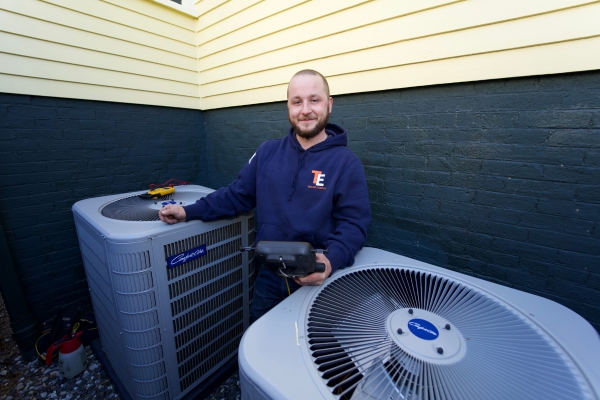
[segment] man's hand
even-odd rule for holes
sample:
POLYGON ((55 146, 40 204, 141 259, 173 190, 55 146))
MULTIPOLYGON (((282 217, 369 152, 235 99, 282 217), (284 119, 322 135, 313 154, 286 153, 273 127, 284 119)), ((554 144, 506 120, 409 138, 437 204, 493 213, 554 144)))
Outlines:
POLYGON ((294 277, 295 282, 303 286, 312 286, 321 285, 325 280, 332 272, 331 264, 324 254, 320 253, 316 253, 316 260, 317 262, 325 264, 325 271, 321 273, 313 273, 308 275, 304 277, 294 277))
POLYGON ((168 224, 175 224, 179 222, 183 222, 186 221, 186 215, 185 211, 182 206, 169 204, 162 208, 159 212, 159 216, 160 220, 168 224))

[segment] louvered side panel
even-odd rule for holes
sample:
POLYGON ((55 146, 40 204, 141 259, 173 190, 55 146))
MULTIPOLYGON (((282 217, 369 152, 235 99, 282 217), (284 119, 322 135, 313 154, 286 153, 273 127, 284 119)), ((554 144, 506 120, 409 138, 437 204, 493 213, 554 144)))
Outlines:
POLYGON ((195 229, 196 234, 166 243, 162 246, 165 281, 162 291, 169 299, 168 311, 163 308, 163 312, 168 312, 172 325, 168 328, 174 337, 169 339, 169 347, 174 354, 167 354, 169 369, 176 372, 180 393, 173 395, 182 396, 189 392, 227 362, 236 356, 239 342, 244 329, 248 324, 248 255, 239 251, 242 246, 247 246, 250 233, 248 227, 254 225, 251 214, 229 221, 222 221, 203 225, 204 231, 195 229), (191 253, 196 249, 207 249, 196 253, 200 255, 172 268, 165 266, 170 258, 191 253))
POLYGON ((161 323, 157 306, 156 279, 151 264, 149 251, 126 253, 109 253, 111 276, 120 321, 126 345, 127 362, 135 392, 140 397, 156 400, 169 398, 166 366, 160 332, 161 323))

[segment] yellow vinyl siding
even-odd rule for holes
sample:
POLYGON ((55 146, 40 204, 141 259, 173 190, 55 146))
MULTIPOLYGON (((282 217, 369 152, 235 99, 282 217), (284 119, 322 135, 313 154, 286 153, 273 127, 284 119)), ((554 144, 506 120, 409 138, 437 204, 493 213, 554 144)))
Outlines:
POLYGON ((230 33, 203 44, 199 36, 199 66, 202 89, 202 105, 205 109, 281 100, 285 100, 285 85, 294 72, 303 68, 316 68, 330 79, 333 94, 350 93, 443 83, 573 71, 600 68, 600 52, 593 50, 596 36, 600 35, 600 5, 597 1, 555 0, 525 2, 514 0, 495 1, 489 0, 450 1, 438 0, 410 1, 386 0, 362 2, 315 0, 292 8, 238 29, 234 24, 230 33), (570 46, 577 59, 563 60, 563 54, 570 46), (336 13, 325 8, 332 5, 338 7, 336 13), (403 76, 409 72, 415 76, 403 76))
POLYGON ((45 79, 76 82, 109 87, 118 87, 130 89, 151 91, 162 93, 169 93, 192 97, 196 94, 197 86, 193 84, 187 84, 179 82, 153 78, 142 75, 129 74, 96 68, 90 68, 80 65, 61 63, 34 58, 27 58, 16 55, 6 54, 0 54, 0 72, 12 75, 33 76, 45 79), (77 82, 72 78, 77 76, 77 82))
MULTIPOLYGON (((37 19, 72 28, 72 33, 77 34, 81 31, 88 32, 150 47, 162 49, 175 53, 191 57, 195 57, 195 49, 193 43, 194 31, 189 31, 189 42, 173 39, 167 35, 164 29, 167 25, 165 24, 159 28, 160 22, 150 18, 146 19, 149 25, 144 32, 133 25, 124 25, 112 20, 103 19, 90 14, 83 13, 66 8, 57 6, 41 0, 23 0, 15 2, 5 0, 0 3, 0 9, 37 19), (166 35, 154 33, 156 31, 166 35), (156 24, 156 29, 152 26, 156 24)), ((181 28, 174 27, 173 36, 181 36, 181 28)), ((97 1, 81 2, 81 4, 90 6, 97 3, 97 1)), ((120 12, 129 12, 121 8, 113 7, 116 14, 120 12)), ((76 2, 69 0, 72 4, 76 2)))
POLYGON ((77 29, 77 34, 73 34, 73 28, 46 21, 41 20, 14 13, 4 15, 0 9, 0 20, 2 24, 2 31, 11 33, 17 36, 34 38, 44 42, 64 45, 65 49, 69 47, 79 48, 97 52, 99 56, 106 55, 113 55, 146 61, 151 64, 167 65, 190 71, 197 71, 197 63, 195 58, 175 54, 167 51, 145 46, 141 46, 135 43, 124 41, 118 41, 118 46, 114 45, 116 39, 77 29))
MULTIPOLYGON (((166 38, 172 41, 182 42, 183 46, 177 49, 187 49, 185 50, 178 50, 186 54, 188 46, 192 43, 194 38, 193 25, 191 24, 189 29, 169 24, 157 19, 146 16, 125 8, 117 7, 110 3, 103 1, 41 0, 47 3, 55 5, 61 8, 55 7, 54 10, 59 11, 63 18, 74 17, 66 15, 66 9, 77 14, 77 18, 86 18, 82 16, 88 16, 92 18, 83 21, 96 25, 101 29, 106 26, 105 21, 112 26, 116 26, 118 30, 122 27, 132 28, 141 34, 137 38, 142 38, 145 33, 151 33, 153 38, 157 36, 162 38, 166 38)), ((148 39, 139 39, 146 42, 148 39)))
POLYGON ((197 19, 168 7, 157 7, 156 3, 146 0, 101 0, 104 2, 109 3, 114 6, 120 7, 142 15, 148 16, 160 21, 165 22, 180 27, 185 27, 186 30, 194 30, 194 25, 197 19))
MULTIPOLYGON (((357 93, 390 89, 390 81, 398 88, 423 86, 453 82, 463 82, 504 78, 508 76, 521 76, 550 74, 568 71, 581 71, 599 69, 598 60, 588 55, 600 48, 600 37, 541 46, 489 53, 488 57, 471 56, 443 59, 425 63, 418 63, 342 75, 335 75, 328 78, 332 94, 357 93), (351 88, 352 91, 344 92, 342 88, 351 88), (498 65, 505 65, 502 69, 497 68, 498 65), (557 58, 557 52, 562 55, 557 58)), ((285 100, 287 82, 282 73, 282 83, 253 90, 239 91, 203 98, 205 109, 285 100)), ((291 76, 300 67, 288 69, 291 76)))
POLYGON ((303 68, 317 69, 330 79, 332 95, 456 82, 599 69, 600 0, 545 0, 541 1, 497 0, 195 0, 197 18, 151 0, 0 0, 0 92, 115 101, 203 109, 208 109, 285 100, 285 86, 293 73, 303 68))
MULTIPOLYGON (((366 4, 362 7, 355 7, 324 16, 287 29, 272 35, 248 42, 206 58, 200 57, 201 84, 206 84, 233 78, 242 70, 247 74, 309 61, 330 58, 340 54, 360 51, 365 49, 376 48, 409 37, 415 29, 419 29, 420 25, 414 23, 407 17, 406 25, 401 26, 396 20, 385 20, 393 11, 395 15, 409 15, 425 8, 442 4, 447 4, 449 0, 423 0, 416 3, 389 1, 390 7, 379 6, 375 3, 366 4), (237 55, 243 55, 247 58, 233 59, 237 55), (355 27, 362 22, 362 27, 355 27), (394 28, 401 32, 393 32, 394 28), (281 36, 285 40, 278 40, 281 36)), ((294 10, 295 13, 314 15, 316 9, 294 10)), ((436 27, 428 25, 428 32, 439 32, 436 27)), ((384 57, 373 61, 380 63, 386 61, 384 57)), ((430 13, 420 13, 413 16, 422 16, 430 13)), ((313 8, 315 3, 305 5, 313 8)), ((202 55, 202 45, 200 49, 202 55)))
MULTIPOLYGON (((34 63, 38 60, 42 60, 109 71, 135 75, 140 75, 188 84, 197 89, 197 71, 182 69, 125 57, 74 47, 6 33, 0 32, 0 53, 19 56, 28 57, 30 60, 23 60, 24 64, 34 63)), ((16 68, 4 65, 4 68, 16 68)), ((78 75, 78 79, 82 79, 82 75, 78 75)), ((55 68, 61 69, 59 64, 55 68)))
POLYGON ((27 94, 125 102, 193 108, 199 108, 199 91, 195 39, 195 18, 169 9, 159 4, 140 0, 128 0, 127 8, 115 5, 113 1, 33 0, 0 1, 0 73, 5 79, 1 80, 0 91, 27 94))
POLYGON ((200 16, 197 25, 200 32, 205 29, 219 23, 229 23, 229 19, 239 13, 251 7, 256 4, 261 2, 261 0, 237 0, 224 3, 218 7, 214 8, 211 12, 200 16))
POLYGON ((196 9, 199 15, 200 16, 201 16, 208 13, 208 12, 212 11, 223 4, 228 2, 230 0, 196 0, 196 9))
MULTIPOLYGON (((205 71, 219 66, 253 57, 282 48, 293 46, 299 43, 310 41, 326 34, 333 34, 339 32, 339 27, 317 23, 321 18, 342 13, 347 9, 351 9, 358 4, 367 2, 367 0, 332 0, 324 3, 310 2, 303 2, 296 6, 268 16, 260 15, 261 19, 240 29, 234 24, 226 23, 230 31, 227 35, 222 35, 216 40, 205 42, 199 41, 198 51, 200 62, 200 70, 205 71)), ((239 15, 243 17, 250 13, 251 9, 247 12, 239 15)), ((248 20, 251 20, 252 15, 248 15, 248 20)), ((201 34, 198 39, 203 39, 201 34)))
POLYGON ((330 87, 339 88, 352 86, 359 92, 389 89, 386 81, 393 81, 400 87, 412 87, 453 82, 462 82, 504 78, 510 76, 544 75, 570 71, 581 71, 599 69, 598 59, 589 55, 597 51, 600 47, 600 37, 592 38, 512 50, 488 53, 486 57, 481 57, 477 55, 437 60, 433 62, 418 64, 411 64, 378 70, 366 71, 356 74, 340 75, 330 78, 330 87))
MULTIPOLYGON (((490 24, 489 20, 503 11, 489 7, 478 12, 475 18, 467 16, 460 10, 451 14, 440 9, 424 14, 414 14, 412 18, 406 17, 407 29, 399 29, 397 37, 390 33, 393 27, 386 24, 391 21, 338 35, 329 36, 230 64, 202 73, 203 96, 210 96, 225 92, 224 87, 233 87, 237 90, 248 90, 258 86, 267 86, 273 82, 272 75, 281 69, 283 83, 287 81, 300 64, 310 63, 327 76, 332 76, 393 67, 403 65, 495 52, 591 37, 600 34, 600 24, 595 24, 600 13, 588 12, 594 8, 600 10, 600 3, 586 8, 580 7, 564 11, 517 18, 514 12, 506 12, 503 21, 490 24), (568 30, 556 29, 565 17, 579 22, 568 30), (434 26, 447 28, 442 34, 432 30, 434 26), (473 28, 456 28, 468 22, 473 28), (381 41, 389 39, 398 39, 386 44, 381 41), (246 71, 246 75, 239 76, 239 71, 246 71), (363 38, 383 38, 378 41, 363 38), (430 28, 419 29, 414 26, 430 28)), ((353 92, 350 87, 340 90, 344 93, 353 92)), ((503 63, 494 68, 506 68, 503 63)), ((463 3, 458 8, 467 4, 463 3)))
POLYGON ((34 78, 16 75, 0 74, 0 84, 1 92, 30 95, 35 94, 43 96, 117 102, 151 105, 160 105, 181 108, 198 108, 198 99, 165 93, 147 92, 139 90, 134 90, 115 87, 76 83, 68 81, 51 80, 43 78, 34 78))
POLYGON ((200 47, 200 59, 211 54, 211 47, 215 51, 219 51, 227 47, 227 43, 238 44, 244 41, 250 41, 273 31, 273 26, 270 26, 271 23, 278 23, 282 29, 289 27, 290 23, 284 19, 286 17, 279 14, 311 0, 280 0, 274 3, 264 1, 254 4, 250 7, 227 18, 227 23, 214 24, 210 26, 203 26, 199 23, 200 33, 197 37, 197 44, 204 47, 200 47), (246 27, 252 27, 237 33, 237 38, 234 32, 246 27), (222 37, 226 37, 225 41, 215 40, 222 37))

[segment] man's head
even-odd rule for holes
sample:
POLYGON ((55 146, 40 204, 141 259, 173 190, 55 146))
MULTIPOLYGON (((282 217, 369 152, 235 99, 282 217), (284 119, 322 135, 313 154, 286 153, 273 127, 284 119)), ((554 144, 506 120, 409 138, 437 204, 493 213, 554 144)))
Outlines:
POLYGON ((325 78, 319 72, 312 70, 303 70, 296 73, 292 78, 288 86, 288 117, 293 129, 297 136, 308 140, 313 138, 324 131, 330 113, 332 108, 333 99, 329 96, 329 87, 325 78))

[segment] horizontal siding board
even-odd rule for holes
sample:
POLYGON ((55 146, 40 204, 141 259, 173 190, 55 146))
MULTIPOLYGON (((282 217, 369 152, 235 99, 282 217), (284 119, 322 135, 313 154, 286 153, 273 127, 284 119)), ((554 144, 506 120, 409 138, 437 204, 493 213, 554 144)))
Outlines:
POLYGON ((4 75, 0 74, 0 92, 28 95, 32 95, 79 99, 151 105, 195 109, 199 109, 199 99, 168 94, 119 88, 99 86, 94 86, 79 83, 30 78, 19 76, 4 75))
POLYGON ((303 0, 211 0, 195 1, 201 16, 197 20, 151 1, 133 0, 121 4, 120 0, 73 1, 69 0, 0 1, 0 73, 23 80, 71 83, 102 91, 153 93, 190 98, 194 104, 212 108, 285 100, 285 87, 292 74, 301 68, 315 68, 330 78, 334 94, 363 92, 432 84, 576 71, 600 68, 599 53, 592 45, 600 35, 600 0, 547 0, 540 2, 473 0, 372 1, 364 0, 307 1, 303 0), (575 54, 577 59, 565 60, 563 53, 575 54))
POLYGON ((23 36, 46 41, 50 43, 59 43, 106 54, 123 56, 161 65, 165 65, 191 71, 197 71, 197 62, 195 57, 176 54, 162 50, 94 33, 79 30, 30 17, 0 10, 0 26, 2 31, 13 33, 23 36))
POLYGON ((252 90, 237 92, 227 93, 214 96, 204 97, 201 98, 201 108, 204 110, 212 109, 265 103, 285 100, 286 97, 287 83, 267 87, 257 88, 252 90))
POLYGON ((332 77, 332 85, 339 94, 356 92, 384 90, 390 87, 413 87, 454 82, 463 82, 511 77, 553 74, 568 71, 580 71, 600 69, 600 57, 597 55, 590 57, 600 46, 600 37, 591 38, 499 52, 486 53, 483 57, 478 55, 446 59, 430 63, 416 64, 343 75, 332 77), (372 88, 366 90, 367 85, 372 88))
MULTIPOLYGON (((368 0, 332 0, 325 2, 308 2, 252 24, 213 41, 199 45, 198 50, 199 57, 202 61, 201 68, 205 70, 234 61, 295 44, 299 42, 306 41, 328 34, 340 32, 340 27, 335 25, 319 24, 320 18, 342 12, 346 9, 350 9, 362 3, 368 3, 368 0), (219 52, 218 61, 214 61, 210 56, 219 52), (316 21, 316 27, 311 26, 311 21, 316 21), (293 25, 289 21, 294 21, 293 25)), ((426 2, 448 2, 441 0, 422 0, 426 2)), ((368 19, 368 14, 363 16, 368 19)))
POLYGON ((0 32, 0 53, 4 53, 81 66, 133 74, 198 85, 198 74, 194 71, 185 70, 162 65, 150 62, 142 61, 126 57, 100 53, 95 51, 14 35, 0 32))
MULTIPOLYGON (((265 65, 274 69, 211 83, 207 81, 211 75, 211 71, 204 72, 201 76, 203 95, 208 96, 224 92, 225 87, 234 87, 238 90, 245 90, 280 82, 276 80, 280 67, 285 68, 289 65, 296 69, 298 64, 313 63, 319 71, 328 76, 385 68, 409 64, 430 62, 437 60, 540 45, 600 35, 600 24, 595 23, 600 19, 600 3, 589 6, 575 8, 560 12, 544 14, 525 19, 510 19, 505 23, 482 26, 466 30, 460 30, 441 35, 435 35, 413 40, 403 41, 386 46, 379 46, 360 51, 351 51, 335 56, 327 56, 354 39, 361 40, 357 37, 347 39, 343 34, 331 40, 318 40, 253 59, 253 68, 245 68, 239 63, 219 68, 214 73, 229 69, 233 75, 235 66, 241 71, 261 70, 265 65), (565 18, 581 22, 567 30, 555 29, 565 18)), ((505 65, 498 65, 495 69, 502 69, 505 65)))
POLYGON ((227 19, 246 9, 264 0, 236 0, 226 2, 207 13, 199 16, 197 26, 199 32, 219 22, 227 23, 227 19))
POLYGON ((37 1, 25 0, 13 3, 5 2, 0 4, 0 57, 0 71, 3 75, 0 91, 39 95, 126 102, 199 108, 199 91, 194 39, 194 19, 184 28, 102 1, 73 3, 60 0, 37 1), (185 34, 185 43, 142 30, 144 24, 149 31, 155 30, 174 36, 185 34), (98 17, 113 18, 109 21, 98 17), (16 83, 21 84, 20 88, 15 88, 16 83), (62 90, 56 89, 62 85, 62 90))
POLYGON ((101 19, 40 1, 26 0, 22 0, 17 2, 4 2, 0 3, 0 9, 28 16, 56 24, 70 27, 82 31, 95 33, 101 35, 120 39, 134 43, 160 49, 174 53, 190 57, 196 57, 195 46, 191 43, 185 43, 158 35, 101 19))
POLYGON ((267 18, 280 13, 307 2, 311 0, 279 0, 276 2, 271 2, 263 1, 230 17, 223 23, 213 25, 203 30, 197 37, 197 44, 201 45, 236 31, 247 26, 254 24, 267 18))
MULTIPOLYGON (((393 10, 395 16, 402 14, 406 16, 360 27, 324 37, 274 50, 276 37, 271 38, 272 44, 268 46, 267 39, 249 43, 211 57, 200 59, 201 82, 206 83, 225 79, 266 69, 273 69, 280 66, 303 62, 313 59, 330 57, 332 62, 337 61, 331 57, 336 55, 380 47, 403 41, 411 40, 496 23, 500 21, 509 21, 551 11, 557 5, 568 6, 577 2, 560 0, 550 5, 545 2, 532 2, 523 7, 510 7, 506 7, 504 3, 460 3, 419 13, 412 13, 413 9, 400 7, 399 2, 393 10), (239 61, 232 61, 235 54, 244 55, 255 54, 247 59, 240 57, 239 61)), ((324 20, 329 22, 325 25, 332 26, 339 25, 339 15, 332 15, 324 20)), ((352 14, 355 19, 359 17, 356 12, 368 6, 345 10, 341 15, 352 14)), ((441 2, 433 0, 429 3, 420 2, 417 4, 432 6, 441 2)), ((383 56, 372 61, 385 63, 387 56, 383 56)), ((458 40, 454 45, 458 51, 464 45, 458 40)), ((279 43, 293 43, 291 36, 279 43)), ((421 55, 430 49, 425 47, 417 52, 421 55)), ((308 27, 308 31, 316 31, 308 27)), ((562 19, 563 15, 556 17, 562 19)), ((511 27, 502 26, 507 29, 511 27)))
MULTIPOLYGON (((598 54, 597 50, 600 46, 600 37, 590 38, 532 47, 441 60, 432 62, 407 65, 327 77, 333 95, 384 90, 392 88, 414 87, 454 82, 464 82, 512 77, 561 73, 567 71, 580 71, 600 69, 600 58, 596 55, 590 57, 591 54, 598 54), (504 68, 497 68, 500 64, 504 68)), ((202 102, 203 109, 209 109, 286 100, 287 82, 275 85, 260 87, 255 89, 203 97, 202 102)), ((314 64, 289 67, 280 77, 287 76, 287 81, 298 69, 315 67, 314 64)))
POLYGON ((47 79, 66 82, 73 82, 117 88, 124 88, 193 97, 198 97, 198 86, 194 84, 189 84, 137 75, 61 63, 57 62, 0 53, 0 73, 28 77, 47 79))
POLYGON ((215 9, 223 4, 228 2, 230 0, 196 0, 196 9, 200 17, 207 13, 215 9))
POLYGON ((197 18, 187 14, 179 12, 170 8, 163 6, 158 3, 151 2, 147 0, 129 0, 125 1, 119 0, 101 0, 115 6, 124 8, 153 18, 163 22, 183 28, 190 31, 195 31, 195 23, 197 18))
POLYGON ((187 44, 193 44, 194 40, 194 35, 193 24, 188 29, 164 22, 155 18, 150 17, 122 7, 117 8, 113 4, 102 1, 83 1, 61 0, 40 0, 42 1, 62 7, 66 9, 132 28, 141 31, 151 32, 152 34, 175 40, 187 44))

